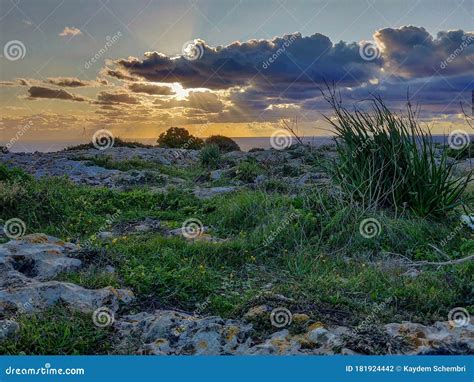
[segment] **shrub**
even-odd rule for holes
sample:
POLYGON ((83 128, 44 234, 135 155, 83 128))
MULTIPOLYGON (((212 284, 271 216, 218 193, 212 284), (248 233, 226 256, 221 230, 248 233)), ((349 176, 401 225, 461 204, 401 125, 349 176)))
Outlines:
MULTIPOLYGON (((115 139, 114 137, 114 142, 113 147, 117 147, 140 148, 150 148, 154 146, 150 145, 144 144, 134 141, 126 141, 118 137, 116 137, 115 139)), ((85 149, 97 148, 92 144, 94 143, 90 142, 85 144, 80 144, 64 148, 64 151, 87 150, 85 149)))
POLYGON ((422 216, 430 215, 444 215, 449 211, 462 204, 462 195, 472 177, 472 173, 465 179, 452 177, 453 164, 448 164, 446 151, 437 157, 430 131, 424 132, 417 121, 414 113, 409 105, 407 115, 399 115, 390 111, 379 97, 374 96, 370 99, 371 107, 369 111, 364 111, 357 107, 351 112, 343 105, 341 100, 337 99, 333 90, 329 95, 324 95, 334 110, 335 118, 326 118, 336 131, 336 149, 340 157, 335 166, 335 175, 345 191, 370 207, 387 206, 397 209, 409 209, 422 216))
POLYGON ((241 180, 245 182, 253 182, 258 175, 262 174, 263 170, 254 158, 250 158, 239 163, 237 167, 236 174, 236 178, 241 180))
POLYGON ((170 148, 195 149, 200 149, 203 144, 203 140, 190 134, 185 128, 171 127, 167 131, 162 133, 159 137, 157 141, 159 147, 170 148))
POLYGON ((221 162, 221 153, 218 145, 214 144, 209 144, 211 145, 207 145, 202 148, 199 156, 201 165, 208 168, 214 168, 214 169, 218 167, 220 162, 221 162))
POLYGON ((240 148, 237 143, 233 140, 231 138, 219 135, 215 135, 206 139, 206 144, 215 144, 219 147, 220 151, 225 153, 228 152, 236 151, 240 151, 240 148))
POLYGON ((0 181, 6 181, 23 180, 27 180, 31 178, 28 174, 21 169, 19 168, 9 168, 6 166, 2 164, 0 164, 0 181))

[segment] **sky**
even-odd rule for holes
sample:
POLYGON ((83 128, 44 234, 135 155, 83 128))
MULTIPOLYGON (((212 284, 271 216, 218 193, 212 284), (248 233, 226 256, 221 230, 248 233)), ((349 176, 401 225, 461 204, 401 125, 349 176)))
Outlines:
POLYGON ((412 103, 418 105, 422 122, 435 133, 447 133, 458 128, 467 129, 460 104, 470 113, 472 92, 474 88, 474 0, 415 1, 373 0, 277 1, 115 0, 0 0, 0 142, 6 142, 17 137, 30 141, 86 141, 99 129, 108 129, 116 136, 128 139, 152 139, 171 126, 181 126, 202 137, 219 134, 235 137, 269 136, 287 119, 297 119, 301 135, 328 135, 323 116, 332 114, 320 91, 325 83, 334 83, 347 103, 358 103, 372 93, 380 95, 396 111, 404 109, 408 93, 412 103))

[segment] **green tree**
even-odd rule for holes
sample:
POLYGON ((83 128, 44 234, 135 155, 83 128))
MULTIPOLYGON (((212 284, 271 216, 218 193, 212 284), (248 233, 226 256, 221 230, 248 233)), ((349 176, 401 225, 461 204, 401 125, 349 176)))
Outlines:
POLYGON ((240 151, 240 148, 236 142, 230 138, 225 136, 219 135, 214 135, 206 139, 206 144, 210 145, 214 144, 218 146, 221 152, 225 152, 240 151))
POLYGON ((167 131, 162 133, 159 137, 157 141, 159 147, 168 148, 196 149, 200 149, 203 144, 203 140, 190 134, 185 128, 175 127, 170 127, 167 131))

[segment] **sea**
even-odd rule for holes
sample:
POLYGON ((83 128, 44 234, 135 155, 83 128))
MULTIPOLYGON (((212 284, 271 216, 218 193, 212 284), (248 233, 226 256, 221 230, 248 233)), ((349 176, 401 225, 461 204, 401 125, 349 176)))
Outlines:
MULTIPOLYGON (((67 147, 87 142, 86 140, 62 141, 58 141, 54 142, 50 141, 27 141, 20 138, 10 149, 11 152, 49 152, 60 151, 67 147)), ((253 148, 267 149, 271 148, 273 139, 269 137, 231 137, 240 147, 242 151, 248 151, 253 148)), ((328 136, 308 136, 302 138, 304 143, 316 147, 323 145, 334 143, 334 137, 328 136)), ((441 135, 433 135, 433 141, 442 144, 447 143, 447 136, 441 135)), ((156 144, 156 139, 126 139, 129 140, 152 145, 156 144)), ((293 139, 292 144, 297 142, 293 139)), ((471 136, 471 143, 473 140, 473 136, 471 136)))

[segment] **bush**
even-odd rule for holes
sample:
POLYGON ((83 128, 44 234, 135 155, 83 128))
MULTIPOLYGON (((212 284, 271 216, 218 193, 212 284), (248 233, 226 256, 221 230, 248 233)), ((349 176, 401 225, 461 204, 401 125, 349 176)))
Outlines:
POLYGON ((324 95, 335 112, 335 118, 326 118, 336 131, 336 148, 340 159, 335 165, 335 175, 343 188, 351 195, 371 207, 393 207, 398 210, 409 209, 421 216, 432 215, 444 215, 449 211, 462 204, 462 195, 472 177, 472 173, 465 179, 452 177, 453 164, 448 164, 446 151, 438 157, 430 133, 422 130, 410 106, 406 115, 398 115, 390 111, 379 97, 373 96, 370 101, 372 109, 368 112, 355 107, 354 111, 349 111, 335 95, 334 91, 324 95))
POLYGON ((162 133, 159 137, 157 141, 159 147, 168 148, 196 149, 200 149, 203 145, 203 140, 190 134, 185 128, 171 127, 167 131, 162 133))
MULTIPOLYGON (((118 137, 116 137, 115 139, 114 137, 114 142, 113 147, 117 147, 140 148, 149 148, 154 147, 151 145, 143 144, 139 142, 133 141, 126 141, 118 137)), ((91 142, 84 144, 80 144, 72 146, 67 147, 62 151, 71 151, 80 150, 93 149, 97 149, 92 142, 91 142)))
POLYGON ((9 168, 6 166, 2 164, 0 164, 0 181, 6 181, 23 180, 27 180, 31 178, 28 174, 21 169, 19 168, 9 168))
POLYGON ((221 153, 218 145, 214 144, 209 144, 211 145, 207 145, 202 148, 199 156, 201 165, 208 168, 212 168, 214 169, 218 167, 220 162, 221 162, 221 153))
POLYGON ((227 153, 228 152, 236 151, 240 151, 240 148, 237 143, 233 140, 231 138, 219 135, 215 135, 206 139, 206 144, 214 144, 218 146, 221 152, 227 153))
POLYGON ((263 173, 263 169, 261 167, 254 158, 248 158, 250 159, 240 162, 236 171, 236 178, 241 180, 245 182, 253 182, 257 176, 263 173))

